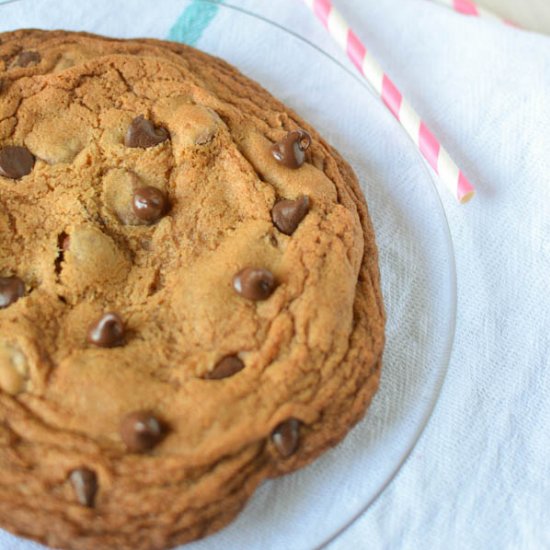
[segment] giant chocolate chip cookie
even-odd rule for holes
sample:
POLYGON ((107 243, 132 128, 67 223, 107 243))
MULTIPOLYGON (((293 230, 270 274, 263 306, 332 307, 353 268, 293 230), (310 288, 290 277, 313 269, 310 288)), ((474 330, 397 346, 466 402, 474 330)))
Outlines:
POLYGON ((0 37, 0 526, 55 547, 75 549, 163 549, 206 535, 232 520, 261 481, 302 467, 338 441, 362 417, 376 389, 380 373, 384 319, 374 237, 363 196, 351 168, 307 123, 225 62, 185 46, 148 40, 124 42, 68 32, 18 31, 0 37))

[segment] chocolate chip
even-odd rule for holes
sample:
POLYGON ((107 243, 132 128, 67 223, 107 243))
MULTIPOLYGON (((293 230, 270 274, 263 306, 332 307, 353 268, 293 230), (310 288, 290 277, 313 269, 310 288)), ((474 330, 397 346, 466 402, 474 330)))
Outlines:
POLYGON ((167 210, 168 202, 166 195, 160 190, 150 186, 138 189, 134 193, 132 203, 133 210, 136 216, 141 220, 148 223, 153 223, 159 220, 164 215, 167 210))
POLYGON ((125 329, 124 324, 120 316, 117 313, 111 312, 106 313, 91 326, 88 332, 88 342, 99 347, 104 347, 108 348, 122 345, 124 342, 125 329))
POLYGON ((28 174, 32 171, 35 162, 35 158, 26 147, 16 146, 6 146, 0 149, 0 175, 12 179, 19 179, 28 174))
POLYGON ((0 277, 0 309, 5 308, 12 304, 25 295, 25 284, 20 278, 12 276, 13 277, 0 277))
POLYGON ((280 142, 276 143, 272 146, 272 153, 275 159, 280 163, 289 168, 296 169, 302 166, 305 160, 305 152, 311 144, 311 136, 305 130, 295 130, 288 133, 280 142))
POLYGON ((299 443, 299 433, 300 423, 296 418, 292 418, 279 424, 272 433, 271 438, 278 452, 285 458, 289 457, 297 450, 299 443))
POLYGON ((234 355, 230 355, 221 359, 214 367, 214 369, 205 375, 205 379, 221 379, 229 377, 235 374, 240 371, 244 368, 244 364, 238 356, 234 355))
POLYGON ((120 427, 121 438, 130 452, 140 453, 151 449, 159 443, 164 434, 163 425, 151 411, 135 411, 125 416, 122 421, 120 427))
POLYGON ((73 486, 78 502, 82 505, 88 507, 94 507, 96 493, 98 488, 96 473, 86 468, 78 468, 80 469, 73 470, 70 475, 70 480, 73 486))
POLYGON ((41 60, 41 56, 38 52, 34 51, 22 51, 15 60, 14 65, 16 67, 27 67, 31 65, 37 65, 41 60))
POLYGON ((156 126, 149 120, 140 115, 132 121, 128 129, 125 139, 125 144, 127 147, 138 148, 147 148, 155 146, 169 139, 169 134, 167 130, 160 126, 156 126))
POLYGON ((233 277, 233 287, 236 292, 245 298, 256 301, 267 299, 273 292, 276 285, 274 277, 272 273, 266 269, 249 267, 242 270, 233 277))
POLYGON ((274 206, 271 212, 273 223, 281 232, 287 235, 291 235, 296 229, 300 223, 309 211, 309 197, 305 196, 302 196, 295 200, 288 200, 286 199, 278 201, 274 206))

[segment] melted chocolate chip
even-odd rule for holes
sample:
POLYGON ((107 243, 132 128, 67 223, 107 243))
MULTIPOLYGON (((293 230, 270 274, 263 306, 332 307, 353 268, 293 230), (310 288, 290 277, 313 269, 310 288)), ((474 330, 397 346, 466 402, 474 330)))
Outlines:
POLYGON ((276 286, 275 280, 273 274, 268 270, 260 268, 251 268, 250 267, 242 270, 233 277, 233 287, 236 292, 245 298, 256 301, 267 299, 273 292, 276 286))
POLYGON ((104 347, 108 348, 122 345, 124 342, 125 329, 124 324, 120 316, 117 313, 111 312, 106 313, 90 327, 87 338, 89 343, 93 344, 99 347, 104 347))
POLYGON ((13 277, 0 277, 0 309, 6 308, 17 301, 17 300, 25 295, 25 285, 23 281, 17 277, 11 276, 13 277))
POLYGON ((290 236, 296 229, 308 212, 310 202, 308 196, 302 196, 295 200, 279 200, 274 206, 271 213, 274 225, 283 233, 290 236))
POLYGON ((136 216, 141 220, 147 223, 153 223, 161 219, 167 210, 168 202, 166 195, 160 190, 150 186, 138 189, 134 193, 132 203, 133 210, 136 216))
POLYGON ((244 364, 238 356, 234 355, 230 355, 221 359, 214 367, 214 369, 205 375, 205 378, 210 379, 221 379, 226 378, 232 376, 244 368, 244 364))
POLYGON ((163 425, 151 411, 135 411, 125 416, 122 421, 120 427, 120 434, 123 441, 129 451, 138 453, 148 451, 157 445, 161 440, 164 434, 163 425))
POLYGON ((299 443, 299 433, 300 423, 296 418, 292 418, 279 424, 272 433, 271 438, 279 454, 285 458, 289 457, 297 450, 299 443))
POLYGON ((271 149, 274 157, 279 163, 289 168, 296 169, 302 166, 305 161, 305 152, 311 144, 311 136, 305 130, 297 130, 289 132, 280 142, 274 144, 271 149))
POLYGON ((156 126, 149 120, 140 115, 132 121, 128 129, 125 139, 125 146, 133 148, 147 148, 155 146, 169 139, 169 134, 167 130, 160 126, 156 126))
POLYGON ((34 156, 29 151, 26 147, 14 146, 6 146, 0 149, 0 175, 12 179, 19 179, 31 172, 34 166, 35 160, 34 156))
POLYGON ((98 488, 96 473, 86 468, 78 468, 80 469, 73 470, 70 475, 70 480, 73 486, 78 502, 82 505, 88 507, 94 507, 96 493, 98 488))
POLYGON ((14 67, 27 67, 31 65, 37 65, 41 60, 41 56, 38 52, 34 51, 22 51, 17 57, 14 63, 14 67))

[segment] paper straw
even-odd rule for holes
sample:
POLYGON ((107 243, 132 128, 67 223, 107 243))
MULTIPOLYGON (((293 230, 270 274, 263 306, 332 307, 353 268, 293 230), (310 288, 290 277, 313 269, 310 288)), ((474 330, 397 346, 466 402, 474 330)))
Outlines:
POLYGON ((504 19, 498 16, 489 10, 481 7, 471 0, 431 0, 433 1, 446 6, 464 15, 473 16, 500 22, 515 27, 520 27, 517 24, 509 20, 504 19))
POLYGON ((347 54, 359 71, 376 91, 388 108, 394 115, 411 138, 421 153, 445 185, 460 203, 466 203, 474 196, 475 190, 471 184, 424 122, 420 118, 392 81, 383 71, 378 63, 368 51, 337 10, 333 6, 330 0, 303 0, 326 28, 332 37, 347 54))

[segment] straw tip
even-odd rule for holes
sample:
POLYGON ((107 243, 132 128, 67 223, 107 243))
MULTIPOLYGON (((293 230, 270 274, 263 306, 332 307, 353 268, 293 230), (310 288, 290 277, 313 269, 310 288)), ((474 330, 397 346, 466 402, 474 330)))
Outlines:
POLYGON ((472 190, 459 197, 459 200, 460 204, 465 204, 469 202, 475 195, 475 191, 473 190, 472 190))

